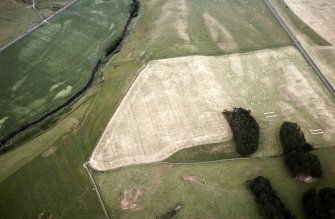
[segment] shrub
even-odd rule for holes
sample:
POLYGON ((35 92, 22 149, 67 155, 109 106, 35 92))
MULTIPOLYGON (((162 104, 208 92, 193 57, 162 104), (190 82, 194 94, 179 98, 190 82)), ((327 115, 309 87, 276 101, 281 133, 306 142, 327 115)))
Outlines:
POLYGON ((320 190, 319 195, 316 191, 315 188, 312 188, 303 195, 302 200, 303 205, 307 218, 312 219, 334 219, 335 217, 335 189, 333 188, 324 188, 320 190))
POLYGON ((269 179, 265 177, 261 176, 259 176, 255 178, 255 179, 247 181, 248 186, 249 188, 255 196, 256 198, 256 202, 259 206, 261 211, 261 213, 265 218, 274 219, 295 219, 296 217, 290 213, 290 212, 286 207, 284 203, 278 198, 276 192, 272 187, 269 179))
POLYGON ((294 177, 298 175, 304 175, 318 178, 322 176, 322 170, 320 162, 317 156, 309 153, 292 151, 284 156, 284 159, 285 163, 294 177))
POLYGON ((253 153, 258 149, 259 135, 259 125, 255 119, 250 115, 250 110, 246 110, 242 108, 234 108, 233 111, 229 111, 225 110, 223 113, 229 124, 233 132, 233 137, 236 144, 236 148, 237 152, 243 156, 249 155, 253 153))
POLYGON ((280 132, 280 141, 282 145, 284 153, 284 160, 286 165, 294 177, 301 175, 309 176, 318 178, 322 176, 322 170, 320 162, 317 156, 309 153, 313 149, 313 145, 307 143, 304 134, 296 123, 288 122, 284 122, 281 127, 280 132))

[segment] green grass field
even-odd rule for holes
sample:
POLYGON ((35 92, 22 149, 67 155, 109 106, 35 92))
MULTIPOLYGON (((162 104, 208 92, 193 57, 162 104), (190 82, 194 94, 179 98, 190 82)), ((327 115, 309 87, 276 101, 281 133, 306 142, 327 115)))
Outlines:
POLYGON ((132 39, 137 39, 128 42, 126 46, 131 49, 128 54, 127 58, 135 58, 139 57, 143 60, 148 60, 199 54, 204 55, 215 55, 277 47, 290 45, 291 43, 288 37, 268 11, 262 0, 249 1, 247 2, 242 0, 234 1, 222 1, 218 0, 210 1, 195 0, 181 1, 173 0, 169 1, 157 0, 150 0, 141 2, 142 12, 135 31, 132 35, 132 39), (235 47, 229 47, 225 48, 223 41, 230 43, 234 40, 235 47))
POLYGON ((2 0, 0 3, 0 47, 6 44, 39 23, 40 19, 36 13, 31 9, 26 7, 29 5, 9 0, 2 0))
MULTIPOLYGON (((194 22, 193 32, 198 32, 198 39, 191 42, 199 46, 199 51, 194 51, 190 48, 183 48, 183 39, 171 33, 169 37, 153 37, 152 33, 160 26, 155 23, 162 16, 161 12, 164 1, 152 1, 141 1, 142 6, 140 15, 120 53, 101 70, 105 80, 96 84, 76 103, 72 106, 72 110, 61 117, 55 125, 35 138, 5 154, 0 156, 0 218, 38 218, 41 212, 48 211, 56 218, 104 218, 103 212, 87 175, 82 166, 87 160, 90 154, 134 77, 145 62, 152 59, 195 54, 225 54, 215 43, 208 32, 203 39, 199 36, 205 30, 201 28, 197 29, 194 22)), ((271 179, 279 195, 293 212, 301 216, 301 206, 297 204, 302 193, 311 186, 293 181, 289 176, 280 159, 270 159, 267 160, 235 161, 192 166, 152 165, 125 168, 108 173, 96 173, 97 178, 105 199, 114 218, 157 216, 170 210, 180 201, 184 206, 178 215, 194 218, 233 216, 243 218, 260 218, 252 196, 245 188, 244 180, 262 173, 271 179), (140 212, 124 211, 120 209, 120 199, 125 189, 130 189, 139 185, 144 192, 140 197, 139 206, 145 206, 140 212), (200 184, 180 180, 181 174, 196 175, 200 177, 200 184), (201 184, 202 179, 206 180, 206 185, 201 184)), ((276 23, 269 24, 273 31, 272 40, 264 42, 265 36, 254 39, 245 30, 244 34, 252 39, 256 49, 291 44, 276 23)), ((317 186, 334 185, 334 178, 332 158, 335 154, 332 150, 319 150, 319 154, 326 174, 317 186)), ((224 15, 211 4, 205 4, 215 10, 211 16, 220 21, 224 15)), ((251 3, 263 8, 262 1, 258 0, 251 3)), ((201 0, 186 1, 192 7, 201 0)), ((171 27, 166 29, 161 33, 170 33, 171 27)), ((174 20, 170 18, 166 22, 173 24, 174 20)), ((195 159, 201 159, 194 154, 195 159)), ((267 28, 258 23, 263 29, 267 28)), ((238 33, 237 26, 234 33, 238 33)), ((62 45, 66 42, 61 40, 62 45)))
POLYGON ((269 178, 278 195, 292 212, 300 218, 304 218, 300 200, 304 192, 313 187, 335 186, 335 179, 333 157, 335 153, 335 149, 326 149, 313 152, 319 156, 324 170, 324 177, 316 184, 308 184, 297 182, 290 176, 283 163, 282 158, 259 159, 227 161, 204 164, 188 165, 158 164, 118 169, 107 173, 96 173, 96 177, 102 193, 111 214, 114 218, 152 218, 159 216, 172 209, 180 202, 183 206, 178 214, 178 218, 261 218, 252 195, 248 190, 245 184, 246 180, 262 175, 269 178), (124 204, 129 201, 129 205, 124 204))
POLYGON ((0 120, 2 120, 0 131, 0 136, 4 136, 21 126, 38 118, 42 115, 58 106, 83 87, 87 82, 93 69, 99 58, 103 56, 107 47, 118 37, 119 37, 128 18, 130 0, 104 2, 82 1, 76 3, 62 13, 62 16, 57 16, 46 24, 9 48, 5 49, 0 55, 1 80, 0 84, 2 88, 0 92, 1 98, 0 103, 2 106, 0 112, 0 120))
MULTIPOLYGON (((32 8, 28 8, 33 4, 27 1, 17 0, 2 0, 0 3, 0 47, 13 40, 20 35, 26 32, 31 28, 39 24, 42 20, 32 8)), ((48 17, 54 14, 56 10, 58 10, 67 4, 71 0, 36 0, 37 5, 36 9, 44 18, 48 17)))

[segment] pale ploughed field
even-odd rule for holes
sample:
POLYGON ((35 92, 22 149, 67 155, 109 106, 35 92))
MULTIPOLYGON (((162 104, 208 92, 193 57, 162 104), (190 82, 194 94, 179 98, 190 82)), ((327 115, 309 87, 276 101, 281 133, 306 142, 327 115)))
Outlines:
POLYGON ((277 49, 269 49, 246 53, 242 53, 216 57, 210 56, 192 56, 151 61, 142 71, 128 92, 108 125, 90 159, 90 164, 94 169, 102 171, 130 165, 161 161, 181 149, 204 144, 220 142, 231 140, 232 134, 228 124, 222 114, 222 110, 240 106, 250 109, 261 126, 261 146, 255 156, 269 156, 281 153, 280 145, 277 138, 280 125, 285 120, 296 122, 302 127, 307 139, 317 147, 332 145, 335 132, 335 103, 330 95, 298 52, 294 47, 285 47, 277 49), (309 130, 321 129, 318 135, 309 130))
POLYGON ((335 22, 335 6, 332 1, 328 0, 311 1, 309 0, 284 0, 283 2, 278 0, 270 0, 270 1, 280 15, 293 33, 320 69, 330 83, 335 87, 335 64, 334 60, 335 52, 335 30, 334 26, 335 22), (311 32, 305 32, 309 28, 316 33, 318 37, 312 36, 316 34, 311 35, 311 32), (290 15, 291 12, 295 16, 290 15))

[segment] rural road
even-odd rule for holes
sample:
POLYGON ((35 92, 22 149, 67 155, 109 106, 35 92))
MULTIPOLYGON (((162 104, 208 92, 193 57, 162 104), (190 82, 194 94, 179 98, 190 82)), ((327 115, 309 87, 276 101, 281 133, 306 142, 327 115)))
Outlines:
POLYGON ((289 36, 297 48, 308 63, 313 69, 317 75, 326 87, 333 97, 335 97, 335 91, 331 84, 329 82, 319 69, 312 59, 305 50, 299 42, 292 33, 276 11, 268 0, 264 0, 264 1, 266 5, 277 20, 289 36))
POLYGON ((34 6, 33 8, 35 11, 43 20, 37 25, 18 37, 0 48, 0 52, 14 44, 18 41, 26 36, 32 32, 37 29, 51 19, 72 5, 79 0, 74 0, 72 1, 62 8, 54 13, 53 15, 44 20, 35 8, 34 6))

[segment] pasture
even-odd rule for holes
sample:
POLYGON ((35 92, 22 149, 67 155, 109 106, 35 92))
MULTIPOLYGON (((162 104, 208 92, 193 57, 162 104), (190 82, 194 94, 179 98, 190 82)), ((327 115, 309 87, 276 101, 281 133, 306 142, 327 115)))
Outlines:
MULTIPOLYGON (((172 24, 176 19, 179 9, 173 8, 169 10, 173 15, 163 22, 161 28, 168 26, 157 39, 154 34, 159 28, 158 21, 164 15, 162 7, 166 1, 160 0, 142 0, 140 16, 118 55, 113 58, 102 70, 104 81, 99 81, 73 105, 71 111, 63 115, 54 126, 30 141, 0 157, 0 193, 2 198, 0 202, 0 217, 36 218, 43 212, 49 212, 56 218, 104 218, 103 213, 89 179, 82 166, 102 134, 133 79, 145 63, 152 59, 191 55, 220 55, 232 52, 221 50, 209 31, 197 40, 198 50, 194 51, 190 48, 184 48, 184 34, 177 34, 172 24)), ((104 173, 95 172, 104 197, 114 218, 145 217, 160 215, 174 207, 180 201, 184 202, 180 216, 214 216, 258 216, 258 212, 250 194, 246 191, 243 182, 256 174, 263 174, 271 178, 280 195, 297 216, 302 216, 300 206, 296 204, 301 195, 309 186, 298 183, 289 178, 280 159, 254 159, 232 164, 228 162, 214 164, 177 166, 173 165, 145 165, 137 167, 128 167, 104 173), (195 186, 203 186, 205 181, 209 186, 198 189, 195 186), (247 173, 251 165, 253 170, 247 173), (130 208, 134 202, 136 208, 130 208)), ((270 82, 277 82, 270 94, 279 99, 279 94, 294 107, 282 114, 291 118, 300 115, 297 122, 307 120, 309 125, 309 116, 315 112, 306 113, 303 101, 306 95, 300 93, 296 96, 289 90, 294 88, 304 90, 305 86, 312 88, 311 100, 306 101, 310 104, 315 101, 316 105, 328 101, 327 93, 297 52, 288 47, 281 50, 265 50, 258 53, 264 52, 275 60, 269 62, 278 69, 273 71, 270 82), (298 74, 297 87, 290 76, 292 72, 298 74), (278 92, 286 89, 290 91, 289 98, 278 92), (289 64, 298 62, 294 66, 300 70, 293 71, 289 64), (276 55, 282 67, 276 66, 276 55), (307 77, 307 86, 304 79, 299 83, 301 77, 307 77), (294 108, 297 98, 299 107, 294 108)), ((253 41, 254 49, 263 49, 290 45, 289 40, 269 14, 260 1, 249 1, 249 6, 257 4, 265 10, 263 14, 250 13, 249 22, 255 23, 251 15, 270 19, 266 26, 260 22, 256 24, 263 28, 271 28, 267 35, 262 35, 258 38, 252 37, 245 29, 243 34, 253 41)), ((260 68, 261 58, 253 58, 255 53, 242 54, 244 66, 243 75, 238 76, 243 82, 234 85, 254 89, 264 84, 258 80, 260 76, 254 74, 248 75, 252 68, 260 68)), ((332 159, 335 153, 325 149, 325 155, 317 152, 326 171, 326 175, 318 186, 333 185, 334 179, 332 159)), ((270 138, 279 128, 280 120, 285 118, 281 113, 269 121, 263 113, 263 107, 267 107, 267 102, 257 108, 255 103, 252 109, 262 121, 262 128, 273 128, 270 138)), ((328 144, 327 135, 310 135, 306 139, 323 147, 328 144)), ((277 143, 270 147, 261 146, 260 151, 269 151, 263 155, 280 152, 278 139, 268 139, 277 143)), ((201 145, 207 150, 216 149, 221 150, 221 145, 230 145, 231 140, 212 145, 201 145)), ((214 65, 212 59, 223 59, 216 64, 216 68, 224 68, 222 62, 230 56, 208 57, 210 66, 214 65)), ((256 101, 254 95, 265 96, 256 91, 244 95, 245 101, 256 101)), ((218 21, 220 16, 226 16, 218 11, 207 13, 218 21)), ((227 83, 234 84, 235 73, 229 71, 222 76, 232 75, 227 83)), ((204 28, 194 30, 199 36, 209 28, 200 23, 204 28)), ((187 0, 186 5, 195 5, 198 0, 187 0)), ((203 8, 216 6, 208 1, 203 8)), ((333 104, 332 99, 325 105, 326 109, 333 104)), ((316 118, 312 117, 312 126, 317 125, 316 118)), ((304 123, 304 131, 308 133, 309 126, 304 123)), ((212 1, 223 6, 225 1, 212 1)), ((240 11, 248 12, 250 8, 246 7, 240 11)), ((281 102, 274 105, 281 110, 281 102)), ((319 119, 324 117, 332 118, 321 113, 319 119)), ((227 12, 227 8, 217 7, 223 10, 227 12)), ((229 146, 226 151, 234 151, 229 146)), ((269 65, 265 70, 274 68, 269 65)), ((231 56, 240 57, 240 53, 231 56)), ((238 33, 237 25, 234 33, 238 33)), ((188 33, 191 40, 193 34, 188 33)), ((245 26, 241 25, 241 32, 245 26)), ((227 61, 233 65, 234 61, 227 61)), ((196 147, 187 149, 200 149, 196 147)), ((189 13, 193 13, 190 7, 189 13)))
POLYGON ((93 69, 99 59, 105 54, 105 50, 122 32, 129 15, 129 0, 121 1, 81 1, 76 3, 63 12, 61 16, 57 16, 41 27, 10 47, 1 52, 0 57, 1 80, 0 101, 1 106, 0 113, 0 134, 1 138, 21 126, 35 120, 63 103, 84 86, 90 77, 93 69))
POLYGON ((335 149, 321 149, 313 152, 319 156, 324 172, 324 177, 316 184, 306 184, 294 180, 286 170, 282 158, 272 158, 226 161, 203 164, 186 164, 182 165, 170 164, 151 164, 134 167, 128 167, 104 173, 99 172, 95 173, 98 184, 111 214, 113 218, 155 218, 173 209, 179 202, 183 207, 178 213, 177 218, 262 218, 251 193, 246 186, 246 180, 262 175, 269 178, 278 195, 292 212, 299 218, 304 218, 302 207, 300 200, 304 192, 313 187, 335 186, 335 178, 333 158, 335 154, 335 149))
POLYGON ((132 35, 132 40, 128 42, 126 46, 130 48, 127 59, 140 59, 146 61, 150 60, 190 55, 212 55, 227 54, 242 51, 251 51, 260 49, 284 46, 291 44, 289 38, 269 12, 262 0, 247 1, 241 0, 232 1, 228 0, 213 0, 209 1, 201 0, 146 0, 141 3, 141 16, 137 24, 136 29, 132 35))
POLYGON ((182 149, 199 145, 224 142, 232 139, 231 129, 222 114, 223 110, 241 106, 250 110, 260 125, 261 133, 260 146, 255 156, 271 156, 281 154, 281 148, 278 137, 280 125, 285 121, 297 122, 303 129, 307 139, 317 147, 329 146, 334 144, 335 102, 296 49, 292 47, 283 48, 215 57, 193 56, 151 61, 138 77, 124 98, 102 136, 90 159, 90 165, 97 170, 106 170, 129 165, 159 161, 165 159, 174 153, 182 149), (310 130, 321 129, 317 135, 310 130))
MULTIPOLYGON (((18 0, 2 0, 0 3, 0 47, 13 40, 20 35, 26 32, 31 28, 39 24, 42 20, 36 12, 30 6, 33 4, 26 1, 18 0)), ((50 16, 54 14, 58 10, 67 4, 70 0, 36 0, 35 2, 37 3, 36 8, 38 13, 45 18, 50 16)))

